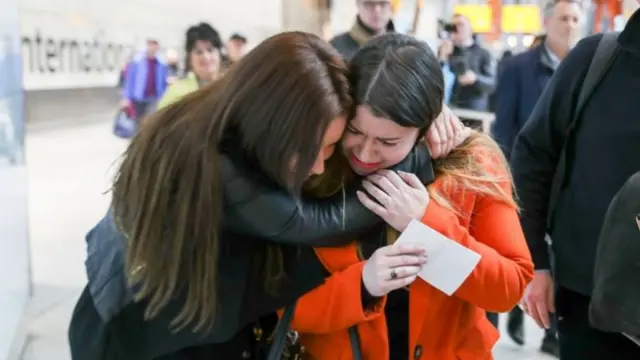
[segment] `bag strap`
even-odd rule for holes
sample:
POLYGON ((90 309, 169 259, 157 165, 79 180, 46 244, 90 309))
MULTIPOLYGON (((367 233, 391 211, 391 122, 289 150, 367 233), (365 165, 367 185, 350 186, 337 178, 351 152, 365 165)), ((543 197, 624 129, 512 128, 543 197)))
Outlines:
POLYGON ((356 326, 351 326, 348 331, 354 360, 362 360, 364 359, 362 353, 361 345, 359 335, 356 326))
MULTIPOLYGON (((277 323, 274 333, 274 338, 267 357, 267 360, 280 360, 283 352, 286 340, 286 336, 289 331, 293 316, 295 311, 296 303, 295 303, 286 307, 282 316, 277 323)), ((354 360, 363 360, 359 336, 356 327, 353 326, 348 329, 353 354, 354 360)))
POLYGON ((293 316, 295 311, 296 303, 294 303, 286 307, 282 316, 279 320, 275 328, 273 342, 268 353, 267 360, 280 360, 283 352, 286 340, 287 333, 289 332, 293 316))
POLYGON ((570 138, 575 132, 579 125, 582 113, 587 103, 593 94, 595 89, 602 80, 610 68, 616 56, 619 49, 617 42, 618 32, 610 32, 604 34, 599 42, 583 83, 580 89, 577 104, 572 117, 571 121, 565 130, 565 138, 552 184, 549 203, 547 224, 550 230, 552 226, 552 218, 559 194, 565 182, 567 170, 567 163, 566 154, 570 138))

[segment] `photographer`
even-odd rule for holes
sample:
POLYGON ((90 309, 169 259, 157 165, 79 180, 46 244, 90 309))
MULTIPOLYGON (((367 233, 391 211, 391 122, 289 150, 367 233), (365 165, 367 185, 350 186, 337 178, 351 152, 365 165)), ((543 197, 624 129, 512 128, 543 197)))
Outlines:
POLYGON ((444 24, 444 31, 448 34, 448 38, 442 40, 439 54, 442 65, 447 65, 455 75, 456 80, 453 86, 451 97, 451 106, 480 111, 488 111, 489 97, 495 86, 495 80, 494 63, 491 55, 488 50, 479 45, 474 39, 469 19, 462 15, 455 15, 451 24, 444 24))

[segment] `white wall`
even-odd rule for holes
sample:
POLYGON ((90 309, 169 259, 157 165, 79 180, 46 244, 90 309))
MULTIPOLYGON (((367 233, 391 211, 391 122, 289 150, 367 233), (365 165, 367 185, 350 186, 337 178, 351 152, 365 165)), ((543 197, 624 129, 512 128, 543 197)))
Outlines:
POLYGON ((29 246, 27 200, 27 170, 24 160, 24 126, 22 112, 23 100, 19 75, 18 36, 19 29, 18 18, 18 0, 0 0, 0 210, 0 359, 7 359, 13 342, 17 340, 19 324, 28 300, 30 289, 29 246))
POLYGON ((349 30, 352 26, 355 20, 357 12, 356 4, 356 0, 333 0, 333 5, 331 15, 331 24, 332 30, 334 35, 336 35, 349 30))
MULTIPOLYGON (((200 21, 209 21, 225 38, 235 31, 240 31, 247 35, 252 45, 283 29, 312 30, 303 25, 314 17, 307 9, 313 7, 314 1, 305 0, 182 0, 178 2, 148 0, 20 0, 24 85, 26 90, 49 90, 115 86, 118 78, 118 73, 131 49, 140 49, 147 37, 154 37, 160 40, 162 46, 182 50, 184 33, 188 26, 200 21), (299 9, 292 9, 291 2, 300 2, 299 9)), ((331 16, 331 29, 334 34, 349 30, 356 16, 356 0, 334 0, 331 16)), ((433 44, 435 39, 435 20, 442 14, 444 0, 425 1, 417 36, 433 44)), ((406 0, 407 8, 412 7, 413 1, 406 0)))
POLYGON ((235 31, 239 31, 247 35, 252 43, 256 43, 268 36, 280 31, 282 22, 282 0, 186 0, 176 1, 136 0, 20 0, 23 43, 22 49, 23 60, 24 85, 26 90, 45 90, 113 86, 117 83, 118 73, 131 49, 140 48, 147 37, 157 38, 163 46, 182 50, 184 34, 189 25, 202 21, 209 21, 225 38, 235 31))
POLYGON ((438 27, 437 19, 444 18, 447 14, 447 0, 433 0, 429 1, 423 1, 423 7, 420 14, 416 36, 430 44, 435 52, 438 45, 438 39, 437 35, 438 27))

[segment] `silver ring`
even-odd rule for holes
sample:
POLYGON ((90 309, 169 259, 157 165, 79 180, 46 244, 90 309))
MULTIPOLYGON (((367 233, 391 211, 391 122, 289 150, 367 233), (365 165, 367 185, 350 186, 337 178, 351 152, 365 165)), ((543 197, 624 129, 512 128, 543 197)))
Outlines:
POLYGON ((392 269, 390 273, 390 279, 393 280, 397 279, 398 277, 398 276, 395 269, 392 269))
POLYGON ((383 198, 381 201, 382 205, 386 207, 387 206, 391 203, 391 198, 387 196, 388 197, 383 198))

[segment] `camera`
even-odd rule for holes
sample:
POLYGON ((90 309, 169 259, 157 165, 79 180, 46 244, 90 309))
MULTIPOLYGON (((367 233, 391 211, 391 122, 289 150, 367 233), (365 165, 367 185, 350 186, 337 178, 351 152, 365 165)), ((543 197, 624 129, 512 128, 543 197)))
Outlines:
POLYGON ((441 39, 445 39, 449 38, 452 33, 456 33, 457 32, 457 28, 456 24, 447 22, 439 18, 438 23, 438 37, 441 39))
POLYGON ((457 32, 457 28, 456 24, 447 22, 441 19, 438 20, 438 26, 439 24, 440 31, 442 31, 449 34, 457 32))
POLYGON ((457 28, 456 24, 450 23, 443 23, 442 26, 443 31, 447 32, 448 33, 453 33, 457 32, 457 28))

